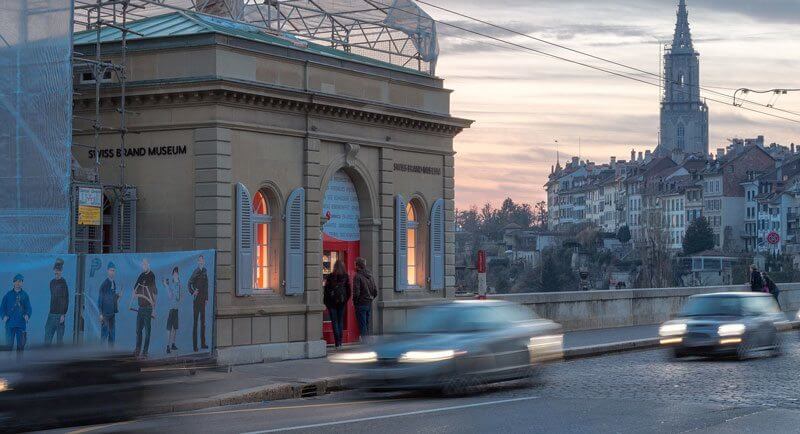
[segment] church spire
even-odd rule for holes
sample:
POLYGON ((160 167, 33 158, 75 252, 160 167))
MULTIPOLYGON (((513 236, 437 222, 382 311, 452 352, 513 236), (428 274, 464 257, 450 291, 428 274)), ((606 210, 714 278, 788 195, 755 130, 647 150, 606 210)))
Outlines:
POLYGON ((679 3, 677 15, 677 21, 672 48, 672 52, 683 51, 693 52, 693 46, 689 23, 688 16, 688 12, 685 0, 680 0, 679 3))

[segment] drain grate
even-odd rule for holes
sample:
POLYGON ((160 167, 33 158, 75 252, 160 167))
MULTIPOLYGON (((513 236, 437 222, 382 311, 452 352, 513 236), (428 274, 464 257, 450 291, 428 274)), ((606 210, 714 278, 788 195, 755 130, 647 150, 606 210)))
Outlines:
POLYGON ((319 392, 317 386, 313 384, 306 384, 301 388, 300 395, 303 398, 309 397, 313 397, 317 396, 319 392))

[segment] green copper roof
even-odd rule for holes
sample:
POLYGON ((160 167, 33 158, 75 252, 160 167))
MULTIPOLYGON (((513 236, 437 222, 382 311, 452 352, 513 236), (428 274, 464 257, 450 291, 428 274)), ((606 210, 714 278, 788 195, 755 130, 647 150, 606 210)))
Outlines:
MULTIPOLYGON (((409 73, 428 76, 418 71, 367 57, 304 41, 287 34, 282 37, 271 35, 254 26, 225 19, 186 11, 181 11, 150 17, 127 23, 127 28, 139 34, 129 33, 127 40, 132 41, 143 39, 147 39, 216 33, 299 50, 344 60, 353 61, 409 73)), ((82 45, 93 44, 97 42, 97 33, 94 29, 74 33, 74 45, 82 45)), ((122 32, 116 28, 106 27, 100 31, 100 43, 120 41, 122 32)))

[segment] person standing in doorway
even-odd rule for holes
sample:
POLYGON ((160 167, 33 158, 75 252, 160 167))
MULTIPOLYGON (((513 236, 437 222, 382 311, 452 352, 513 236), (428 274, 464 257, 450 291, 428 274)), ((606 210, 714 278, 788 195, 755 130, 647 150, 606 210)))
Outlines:
POLYGON ((59 257, 55 262, 53 267, 54 277, 50 282, 50 305, 49 312, 45 326, 45 346, 51 346, 55 335, 56 341, 59 346, 63 345, 63 340, 65 332, 65 322, 69 304, 69 293, 67 283, 63 276, 63 269, 64 261, 59 257))
POLYGON ((141 261, 143 272, 138 276, 133 293, 138 302, 138 307, 136 323, 136 345, 134 353, 134 357, 148 358, 148 353, 152 327, 152 321, 155 317, 155 311, 157 295, 156 278, 150 267, 149 261, 146 258, 141 261))
POLYGON ((101 342, 107 343, 109 347, 113 347, 115 340, 115 317, 118 312, 118 305, 119 295, 116 290, 115 274, 116 270, 115 265, 112 261, 107 264, 107 277, 103 282, 99 288, 98 307, 100 315, 101 331, 101 342))
POLYGON ((346 304, 350 297, 351 293, 350 279, 344 264, 341 260, 337 260, 334 265, 332 273, 328 275, 324 285, 323 296, 323 301, 329 312, 334 336, 335 347, 340 348, 342 344, 342 338, 344 314, 346 304))
POLYGON ((356 275, 353 282, 353 297, 359 329, 360 336, 363 338, 370 335, 371 313, 373 300, 377 297, 377 286, 371 273, 368 269, 365 258, 358 257, 355 262, 356 270, 356 275))
POLYGON ((199 255, 197 263, 197 268, 194 270, 187 283, 189 293, 193 298, 193 346, 194 352, 198 352, 198 327, 200 330, 200 349, 208 349, 206 342, 206 309, 209 296, 209 281, 207 271, 205 267, 205 260, 203 255, 199 255))
POLYGON ((5 295, 0 303, 0 317, 5 322, 6 334, 6 347, 8 351, 12 351, 16 342, 17 359, 21 359, 26 342, 26 327, 32 313, 30 301, 28 295, 23 289, 24 277, 20 274, 16 274, 13 279, 13 288, 5 295))
POLYGON ((177 351, 176 341, 176 337, 179 326, 179 307, 181 299, 181 293, 179 273, 179 269, 176 265, 172 271, 172 275, 171 279, 164 279, 164 284, 167 289, 170 306, 166 327, 167 327, 168 337, 166 348, 166 353, 169 354, 173 351, 177 351))

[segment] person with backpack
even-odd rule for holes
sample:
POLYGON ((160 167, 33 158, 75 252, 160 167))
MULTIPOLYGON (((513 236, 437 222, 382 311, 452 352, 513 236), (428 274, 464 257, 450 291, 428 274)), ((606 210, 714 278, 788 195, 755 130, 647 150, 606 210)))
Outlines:
POLYGON ((329 312, 333 330, 335 345, 336 348, 340 348, 342 344, 342 333, 344 317, 344 313, 347 302, 351 295, 351 288, 350 279, 344 264, 341 260, 336 260, 332 273, 328 275, 323 288, 323 301, 329 312))
POLYGON ((750 283, 751 291, 758 292, 763 291, 764 283, 760 272, 759 272, 757 267, 754 264, 750 266, 750 283))
POLYGON ((373 277, 367 268, 366 259, 359 257, 355 261, 356 271, 356 275, 353 282, 353 297, 359 329, 359 333, 362 338, 370 334, 370 321, 372 305, 372 301, 377 297, 377 287, 373 277))

